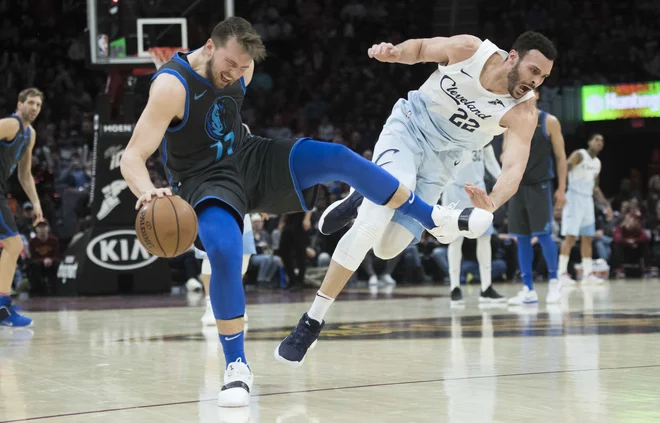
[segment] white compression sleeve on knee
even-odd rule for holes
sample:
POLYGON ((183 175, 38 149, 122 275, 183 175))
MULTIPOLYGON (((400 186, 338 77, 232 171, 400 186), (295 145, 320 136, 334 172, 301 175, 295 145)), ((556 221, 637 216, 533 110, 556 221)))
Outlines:
POLYGON ((340 240, 332 256, 333 260, 348 270, 355 272, 358 268, 369 250, 372 249, 381 238, 394 213, 394 210, 384 206, 379 206, 365 199, 360 208, 358 216, 353 225, 345 235, 340 240))
POLYGON ((449 267, 450 287, 451 291, 455 288, 460 286, 461 260, 462 262, 462 249, 463 237, 459 237, 448 245, 448 263, 449 267))
POLYGON ((205 256, 202 262, 202 275, 211 275, 211 267, 210 262, 208 258, 208 256, 205 256))
POLYGON ((485 291, 491 284, 492 280, 492 260, 491 237, 490 235, 485 235, 477 238, 477 246, 476 250, 481 282, 481 292, 485 291))

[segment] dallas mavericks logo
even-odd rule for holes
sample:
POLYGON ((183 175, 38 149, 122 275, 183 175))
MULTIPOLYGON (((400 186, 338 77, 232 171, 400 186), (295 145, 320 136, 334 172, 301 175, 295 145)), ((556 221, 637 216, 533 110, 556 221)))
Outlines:
POLYGON ((227 96, 215 98, 206 116, 205 128, 207 135, 217 143, 211 145, 211 148, 216 148, 216 160, 221 160, 225 146, 227 155, 233 154, 234 135, 233 128, 234 123, 237 117, 237 105, 234 99, 227 96))

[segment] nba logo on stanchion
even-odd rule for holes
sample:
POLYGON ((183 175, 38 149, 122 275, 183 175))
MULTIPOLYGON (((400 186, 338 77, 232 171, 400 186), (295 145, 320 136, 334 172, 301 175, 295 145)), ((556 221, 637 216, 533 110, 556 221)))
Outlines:
POLYGON ((97 55, 100 57, 108 57, 109 46, 109 42, 108 37, 106 34, 100 34, 97 38, 97 55))

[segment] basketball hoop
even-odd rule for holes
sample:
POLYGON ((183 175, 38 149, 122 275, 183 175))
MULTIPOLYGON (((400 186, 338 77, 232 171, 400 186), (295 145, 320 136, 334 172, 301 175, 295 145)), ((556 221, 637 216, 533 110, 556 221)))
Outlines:
POLYGON ((174 55, 176 53, 180 51, 185 52, 189 49, 182 47, 155 47, 148 50, 148 51, 157 69, 159 69, 162 65, 170 60, 174 55))

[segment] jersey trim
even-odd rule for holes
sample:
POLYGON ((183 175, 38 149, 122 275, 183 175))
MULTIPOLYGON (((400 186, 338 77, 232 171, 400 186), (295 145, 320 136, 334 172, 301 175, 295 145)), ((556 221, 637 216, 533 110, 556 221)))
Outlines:
POLYGON ((14 145, 14 144, 17 140, 20 134, 24 133, 24 130, 22 122, 19 117, 15 114, 10 115, 6 118, 12 118, 16 119, 19 123, 19 130, 11 141, 4 139, 0 139, 0 142, 2 146, 9 147, 14 145))
POLYGON ((244 94, 246 93, 246 86, 245 81, 243 77, 242 76, 239 80, 241 86, 244 94))
POLYGON ((158 71, 152 78, 152 82, 158 75, 165 73, 175 76, 181 83, 184 87, 186 91, 186 96, 184 108, 184 114, 183 118, 179 124, 173 127, 168 127, 166 132, 175 132, 183 128, 187 122, 189 114, 189 110, 190 98, 189 88, 187 82, 183 76, 178 72, 173 69, 167 68, 158 71))
POLYGON ((547 133, 546 124, 547 117, 548 113, 542 110, 538 110, 541 116, 542 133, 546 140, 549 140, 550 138, 549 134, 547 133))

